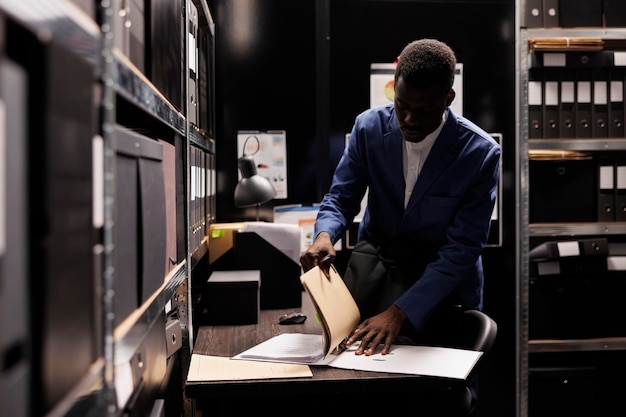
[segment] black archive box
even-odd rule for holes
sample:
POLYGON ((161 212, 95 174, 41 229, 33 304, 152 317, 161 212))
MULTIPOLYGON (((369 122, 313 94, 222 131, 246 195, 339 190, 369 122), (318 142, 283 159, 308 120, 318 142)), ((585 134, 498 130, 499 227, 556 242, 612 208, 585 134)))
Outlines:
POLYGON ((529 300, 529 335, 531 339, 572 339, 602 337, 626 337, 626 321, 619 319, 626 316, 626 308, 622 299, 626 289, 626 278, 622 261, 626 254, 626 244, 617 242, 604 236, 585 236, 577 240, 567 239, 542 241, 539 237, 531 239, 532 249, 529 253, 530 261, 529 300))
POLYGON ((529 256, 531 261, 530 268, 530 276, 591 274, 607 272, 607 262, 609 251, 609 244, 606 238, 601 237, 599 238, 588 238, 576 240, 547 241, 535 247, 530 251, 529 256))
POLYGON ((233 270, 231 271, 215 271, 211 273, 207 282, 203 315, 201 320, 202 324, 213 325, 238 325, 257 324, 259 317, 259 288, 262 284, 260 270, 233 270))
POLYGON ((626 323, 622 318, 626 316, 626 308, 622 300, 626 287, 626 279, 621 272, 610 271, 581 274, 573 274, 551 275, 530 277, 529 288, 529 339, 581 339, 601 337, 626 337, 626 323))
POLYGON ((604 23, 606 27, 626 27, 626 2, 623 0, 603 0, 604 23))
POLYGON ((577 367, 565 367, 533 368, 529 369, 529 376, 530 380, 528 398, 529 415, 536 417, 552 417, 557 415, 566 416, 589 416, 596 415, 596 404, 599 397, 596 395, 599 375, 595 367, 591 366, 581 366, 577 367))
MULTIPOLYGON (((97 241, 97 232, 94 227, 93 171, 94 139, 97 132, 97 102, 94 64, 55 37, 43 39, 33 32, 6 19, 5 56, 25 70, 26 110, 18 117, 13 114, 17 104, 13 96, 5 105, 11 108, 3 128, 10 143, 6 151, 14 151, 15 141, 25 139, 25 186, 14 194, 26 196, 28 209, 25 213, 27 250, 28 302, 30 345, 13 351, 22 353, 30 362, 31 395, 38 400, 29 402, 30 415, 48 415, 76 386, 102 352, 99 299, 95 267, 94 245, 97 241), (23 117, 26 124, 25 138, 14 134, 13 127, 23 117)), ((4 72, 2 83, 16 83, 11 89, 20 89, 15 78, 4 72)), ((19 314, 19 310, 6 310, 11 315, 19 314)), ((11 215, 14 202, 10 200, 8 208, 11 215)), ((84 39, 86 49, 91 46, 89 39, 84 39)), ((18 181, 15 175, 9 182, 18 181)))
POLYGON ((114 259, 115 273, 114 287, 115 291, 114 308, 116 316, 116 325, 137 308, 163 284, 165 275, 166 241, 165 185, 163 167, 163 145, 155 140, 119 125, 114 128, 114 145, 116 153, 116 176, 115 199, 116 219, 114 231, 115 241, 114 259))
MULTIPOLYGON (((28 243, 27 225, 28 215, 27 197, 25 191, 27 184, 26 168, 27 164, 27 74, 23 68, 4 56, 0 50, 0 102, 3 106, 4 124, 3 128, 7 138, 12 138, 4 143, 4 152, 0 153, 0 165, 5 170, 4 185, 0 197, 3 201, 6 219, 10 219, 5 225, 2 248, 0 252, 0 339, 0 408, 0 415, 29 415, 29 389, 30 377, 28 348, 31 342, 31 329, 29 319, 30 302, 28 280, 28 266, 30 258, 27 253, 28 243), (23 352, 18 357, 16 352, 23 352)), ((3 31, 0 23, 0 44, 2 44, 3 31)))
POLYGON ((553 222, 595 222, 597 218, 597 164, 592 157, 580 159, 537 160, 531 159, 529 163, 530 178, 529 185, 529 219, 530 223, 553 222))
POLYGON ((560 27, 603 27, 602 0, 559 0, 558 4, 560 27))
POLYGON ((187 100, 182 93, 185 80, 184 76, 185 36, 184 30, 185 22, 184 18, 185 4, 182 0, 149 0, 146 12, 146 22, 148 26, 146 43, 148 44, 146 60, 146 74, 158 90, 164 94, 172 105, 181 112, 185 109, 187 100))

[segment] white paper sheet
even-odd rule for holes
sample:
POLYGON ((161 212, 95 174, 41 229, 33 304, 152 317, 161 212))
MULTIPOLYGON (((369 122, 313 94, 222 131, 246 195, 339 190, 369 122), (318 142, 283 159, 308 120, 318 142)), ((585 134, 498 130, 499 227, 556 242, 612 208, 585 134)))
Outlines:
POLYGON ((393 345, 389 354, 385 355, 378 353, 368 356, 362 355, 358 356, 353 353, 357 347, 353 345, 328 363, 330 367, 368 371, 411 374, 459 379, 466 379, 483 352, 439 347, 402 345, 393 345))
MULTIPOLYGON (((232 359, 258 360, 263 361, 293 363, 305 363, 309 365, 327 365, 336 368, 369 371, 410 374, 458 379, 466 379, 483 352, 460 349, 427 346, 393 345, 389 354, 385 355, 378 353, 368 356, 355 354, 358 344, 353 345, 345 351, 338 355, 331 354, 324 359, 319 359, 315 361, 307 361, 302 352, 319 349, 321 354, 322 335, 310 335, 295 333, 279 335, 241 353, 232 359)), ((310 357, 316 356, 307 352, 310 357)))

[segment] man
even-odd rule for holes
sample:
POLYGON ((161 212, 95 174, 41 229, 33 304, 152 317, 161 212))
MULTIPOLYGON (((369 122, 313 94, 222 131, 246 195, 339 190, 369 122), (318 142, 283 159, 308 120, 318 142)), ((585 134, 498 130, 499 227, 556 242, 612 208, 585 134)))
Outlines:
POLYGON ((358 243, 352 253, 344 277, 361 311, 362 321, 349 337, 348 346, 360 341, 356 354, 372 355, 380 348, 383 355, 389 353, 391 345, 399 334, 418 339, 428 317, 438 309, 458 306, 462 309, 483 309, 483 274, 481 254, 487 241, 499 172, 500 147, 486 132, 467 119, 455 114, 449 107, 455 97, 453 86, 456 63, 454 52, 444 43, 433 39, 421 39, 408 44, 400 54, 394 76, 395 90, 394 103, 365 111, 356 118, 347 147, 335 171, 331 187, 322 200, 315 225, 315 240, 300 258, 304 272, 319 264, 326 273, 331 262, 320 262, 328 254, 332 262, 336 254, 333 246, 359 211, 361 200, 368 189, 367 207, 359 227, 358 243))

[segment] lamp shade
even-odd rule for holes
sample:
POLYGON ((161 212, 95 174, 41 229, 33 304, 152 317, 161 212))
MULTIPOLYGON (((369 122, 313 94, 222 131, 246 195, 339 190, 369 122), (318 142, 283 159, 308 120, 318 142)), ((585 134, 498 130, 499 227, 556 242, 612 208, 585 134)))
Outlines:
POLYGON ((242 178, 236 186, 234 196, 234 204, 238 207, 248 207, 258 205, 266 202, 272 199, 276 196, 276 191, 270 181, 266 178, 258 174, 254 159, 248 156, 244 156, 238 159, 238 167, 241 173, 242 178))

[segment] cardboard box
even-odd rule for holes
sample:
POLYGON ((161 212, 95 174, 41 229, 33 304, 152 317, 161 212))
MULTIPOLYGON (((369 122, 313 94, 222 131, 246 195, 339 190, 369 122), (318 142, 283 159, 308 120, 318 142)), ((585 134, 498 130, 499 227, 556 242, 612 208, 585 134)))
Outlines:
POLYGON ((214 223, 209 225, 209 235, 207 241, 207 247, 209 255, 209 264, 211 265, 233 247, 233 233, 239 231, 243 228, 244 224, 243 222, 236 222, 234 223, 214 223))
POLYGON ((259 319, 260 299, 259 291, 261 283, 261 275, 259 270, 234 270, 230 271, 213 271, 207 281, 204 307, 205 313, 202 322, 208 325, 236 325, 257 324, 259 319))

